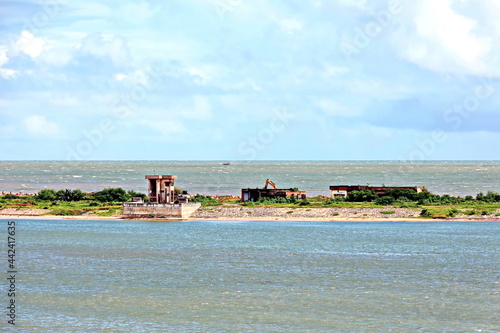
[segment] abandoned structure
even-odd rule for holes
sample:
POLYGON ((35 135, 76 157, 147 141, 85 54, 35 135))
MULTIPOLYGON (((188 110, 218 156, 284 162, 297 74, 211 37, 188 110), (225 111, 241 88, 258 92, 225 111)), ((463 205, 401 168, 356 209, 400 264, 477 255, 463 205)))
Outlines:
POLYGON ((336 185, 334 186, 330 186, 331 194, 331 198, 340 197, 347 197, 348 193, 352 191, 365 190, 369 190, 374 191, 377 195, 381 196, 385 195, 387 190, 392 189, 407 189, 416 191, 417 193, 422 192, 423 187, 391 187, 381 186, 381 187, 354 185, 356 186, 346 185, 336 185))
POLYGON ((258 188, 254 189, 248 188, 246 189, 242 189, 242 195, 241 197, 243 202, 248 201, 257 201, 261 198, 276 198, 280 197, 284 198, 293 197, 300 200, 306 200, 306 191, 296 191, 293 189, 262 189, 258 188))
POLYGON ((174 180, 178 177, 174 175, 146 175, 145 178, 148 183, 148 196, 149 202, 145 203, 141 201, 137 201, 125 203, 123 212, 126 217, 149 217, 172 218, 187 218, 198 209, 202 205, 199 203, 188 203, 188 199, 187 195, 183 195, 177 196, 174 189, 174 180))
POLYGON ((167 204, 171 204, 175 202, 174 180, 178 177, 174 175, 146 175, 145 177, 148 181, 148 197, 150 203, 167 204))
POLYGON ((299 191, 295 189, 280 189, 271 181, 267 178, 264 188, 256 188, 254 189, 250 188, 242 189, 241 198, 242 202, 251 201, 257 201, 261 198, 285 198, 294 197, 299 200, 306 200, 306 191, 299 191), (269 184, 274 188, 270 189, 266 188, 269 184))

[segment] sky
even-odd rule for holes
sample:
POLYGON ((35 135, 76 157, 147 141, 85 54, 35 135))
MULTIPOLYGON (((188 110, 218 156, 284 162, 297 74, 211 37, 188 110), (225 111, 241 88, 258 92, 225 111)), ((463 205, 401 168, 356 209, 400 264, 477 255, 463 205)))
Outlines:
POLYGON ((0 160, 404 160, 500 160, 500 0, 274 0, 188 0, 144 1, 0 0, 0 160))

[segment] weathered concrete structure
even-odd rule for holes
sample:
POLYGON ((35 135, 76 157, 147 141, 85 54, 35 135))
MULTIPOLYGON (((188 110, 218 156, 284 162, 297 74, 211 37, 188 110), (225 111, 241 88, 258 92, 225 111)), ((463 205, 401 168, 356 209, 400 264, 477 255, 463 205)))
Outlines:
POLYGON ((280 198, 278 197, 285 198, 294 197, 299 200, 306 200, 306 191, 296 191, 293 189, 278 189, 256 188, 255 189, 249 188, 246 189, 242 189, 241 199, 243 202, 248 201, 257 201, 261 198, 280 198))
POLYGON ((148 181, 148 197, 150 203, 167 204, 173 204, 175 201, 174 180, 178 177, 174 175, 146 175, 145 177, 148 181))
POLYGON ((347 197, 348 193, 352 191, 365 190, 369 190, 374 191, 377 195, 381 196, 385 195, 387 190, 392 189, 407 189, 416 191, 417 193, 422 192, 423 187, 389 187, 381 186, 383 187, 366 186, 354 185, 356 186, 346 185, 337 185, 333 186, 330 186, 331 194, 331 198, 340 197, 347 197))
POLYGON ((178 177, 174 175, 145 175, 148 183, 148 195, 149 203, 142 202, 142 200, 133 202, 124 203, 123 213, 125 217, 132 218, 149 218, 153 217, 160 218, 188 218, 202 205, 199 203, 188 203, 188 198, 187 191, 185 195, 177 196, 174 190, 174 180, 178 177), (176 200, 180 203, 175 204, 176 200))
POLYGON ((123 213, 126 217, 133 218, 146 218, 150 217, 163 218, 189 218, 201 205, 201 203, 194 203, 172 204, 155 204, 137 203, 131 202, 129 203, 125 203, 123 213))

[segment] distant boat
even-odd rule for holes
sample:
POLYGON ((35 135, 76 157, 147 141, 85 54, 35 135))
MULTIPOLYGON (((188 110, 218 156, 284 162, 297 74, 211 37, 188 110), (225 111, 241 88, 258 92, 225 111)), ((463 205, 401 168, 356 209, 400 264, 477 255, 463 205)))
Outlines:
POLYGON ((226 163, 222 163, 222 165, 230 165, 230 163, 228 162, 226 163))

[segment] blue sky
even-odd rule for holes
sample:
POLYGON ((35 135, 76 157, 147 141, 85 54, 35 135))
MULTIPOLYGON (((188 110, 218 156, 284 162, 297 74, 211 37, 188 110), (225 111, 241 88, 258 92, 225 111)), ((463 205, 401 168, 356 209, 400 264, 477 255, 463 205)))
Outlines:
POLYGON ((288 0, 264 1, 260 0, 78 1, 64 0, 28 1, 8 1, 0 0, 0 160, 383 160, 500 159, 500 7, 500 0, 331 0, 288 0))

